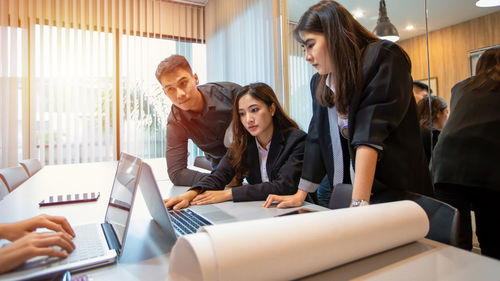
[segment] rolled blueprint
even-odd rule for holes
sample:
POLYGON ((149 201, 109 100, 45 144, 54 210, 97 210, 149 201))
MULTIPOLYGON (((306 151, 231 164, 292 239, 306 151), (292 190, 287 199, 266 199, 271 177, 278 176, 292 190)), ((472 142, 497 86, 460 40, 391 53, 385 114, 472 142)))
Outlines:
POLYGON ((374 254, 424 238, 429 230, 429 223, 425 211, 413 201, 398 201, 389 203, 288 216, 208 226, 199 230, 196 234, 186 235, 178 239, 171 253, 168 280, 219 280, 223 281, 244 280, 287 280, 296 279, 316 273, 374 254))

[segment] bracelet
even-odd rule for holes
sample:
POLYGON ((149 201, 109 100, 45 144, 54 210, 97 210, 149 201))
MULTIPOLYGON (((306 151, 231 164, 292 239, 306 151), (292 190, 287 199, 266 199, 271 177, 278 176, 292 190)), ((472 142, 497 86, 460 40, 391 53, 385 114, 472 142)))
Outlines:
POLYGON ((358 200, 352 199, 350 205, 350 207, 356 207, 365 206, 369 205, 369 202, 365 200, 358 200))

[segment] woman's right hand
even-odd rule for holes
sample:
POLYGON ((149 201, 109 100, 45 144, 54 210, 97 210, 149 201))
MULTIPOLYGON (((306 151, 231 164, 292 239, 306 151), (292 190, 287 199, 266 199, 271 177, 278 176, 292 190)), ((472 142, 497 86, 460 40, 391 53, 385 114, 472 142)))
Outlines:
POLYGON ((166 208, 171 208, 174 210, 179 210, 179 209, 188 207, 193 199, 199 194, 199 190, 190 190, 185 193, 179 196, 165 199, 164 201, 166 208))
POLYGON ((23 236, 23 237, 16 240, 12 243, 0 249, 0 273, 9 271, 24 263, 28 259, 38 256, 44 256, 66 258, 75 248, 71 235, 62 231, 60 232, 42 233, 32 232, 23 236), (58 246, 60 248, 54 248, 54 246, 58 246))
POLYGON ((278 202, 277 208, 297 207, 302 206, 303 203, 308 193, 299 189, 296 194, 292 195, 285 195, 283 196, 271 194, 267 197, 266 201, 262 207, 269 208, 274 202, 278 202))

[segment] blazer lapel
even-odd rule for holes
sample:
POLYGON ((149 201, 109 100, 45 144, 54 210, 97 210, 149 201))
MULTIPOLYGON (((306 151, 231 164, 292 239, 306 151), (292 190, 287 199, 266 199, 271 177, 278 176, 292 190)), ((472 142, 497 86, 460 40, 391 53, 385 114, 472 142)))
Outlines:
POLYGON ((256 144, 256 141, 254 137, 248 139, 247 147, 246 151, 249 171, 250 171, 248 179, 249 183, 261 182, 261 177, 259 159, 259 155, 256 144))
POLYGON ((267 160, 266 167, 268 175, 269 180, 271 180, 271 174, 276 163, 284 147, 285 138, 281 132, 275 128, 271 142, 271 143, 267 160))

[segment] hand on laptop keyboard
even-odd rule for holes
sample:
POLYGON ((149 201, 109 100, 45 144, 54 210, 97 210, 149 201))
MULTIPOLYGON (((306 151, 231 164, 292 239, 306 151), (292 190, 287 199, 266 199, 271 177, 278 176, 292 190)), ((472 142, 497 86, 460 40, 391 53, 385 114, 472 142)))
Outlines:
POLYGON ((63 232, 68 234, 73 237, 76 235, 68 222, 64 217, 60 217, 44 215, 39 215, 39 216, 18 222, 9 224, 2 225, 5 229, 5 234, 0 233, 1 237, 10 241, 14 241, 34 231, 39 228, 46 228, 55 232, 63 232))
POLYGON ((179 210, 179 209, 188 207, 193 199, 197 196, 199 191, 197 190, 190 190, 177 197, 168 198, 164 200, 165 206, 170 209, 171 208, 174 210, 179 210))
POLYGON ((66 219, 59 217, 54 217, 43 215, 34 218, 16 223, 0 225, 0 237, 12 241, 12 243, 0 249, 0 273, 8 271, 17 267, 22 264, 27 260, 37 256, 44 256, 64 258, 76 248, 72 241, 74 233, 66 219), (59 232, 43 233, 33 232, 38 228, 46 228, 59 232), (63 252, 52 247, 57 246, 64 250, 63 252))

